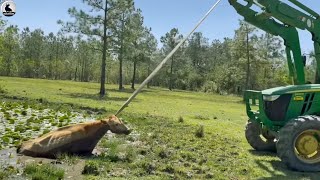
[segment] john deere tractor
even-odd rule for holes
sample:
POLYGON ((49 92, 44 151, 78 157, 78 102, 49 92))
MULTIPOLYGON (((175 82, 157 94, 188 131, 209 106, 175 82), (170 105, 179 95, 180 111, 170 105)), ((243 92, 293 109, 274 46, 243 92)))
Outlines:
POLYGON ((320 171, 320 86, 319 82, 320 78, 320 15, 296 0, 287 0, 291 3, 285 3, 280 0, 242 0, 242 3, 237 0, 229 0, 229 2, 239 14, 243 16, 246 21, 259 28, 273 35, 281 37, 284 41, 286 52, 289 74, 292 79, 294 85, 269 89, 261 91, 257 91, 249 90, 245 92, 245 97, 247 113, 249 120, 246 127, 246 139, 253 148, 259 151, 276 151, 280 159, 291 169, 301 171, 320 171), (297 28, 308 31, 312 34, 312 38, 314 45, 315 58, 317 62, 317 71, 315 79, 315 84, 306 83, 304 69, 306 58, 302 56, 297 28), (254 110, 256 105, 258 110, 254 110))

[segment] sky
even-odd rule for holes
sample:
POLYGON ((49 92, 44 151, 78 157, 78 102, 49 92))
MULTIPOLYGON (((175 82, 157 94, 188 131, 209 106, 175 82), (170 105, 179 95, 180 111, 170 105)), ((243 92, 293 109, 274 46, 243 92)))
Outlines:
MULTIPOLYGON (((140 8, 144 17, 144 25, 151 28, 154 35, 158 39, 173 28, 178 28, 181 34, 185 35, 189 33, 194 26, 216 1, 217 0, 134 0, 135 2, 136 8, 140 8)), ((47 34, 51 32, 57 32, 60 28, 56 21, 60 19, 64 21, 71 20, 67 12, 69 8, 74 6, 79 9, 87 8, 82 2, 82 0, 15 0, 17 11, 13 17, 2 17, 11 24, 17 25, 21 29, 25 27, 32 29, 40 28, 47 34)), ((239 19, 242 19, 229 4, 227 0, 222 0, 221 2, 205 22, 201 25, 197 31, 200 31, 211 41, 215 39, 223 40, 224 37, 228 37, 232 38, 234 36, 234 32, 239 26, 239 19)), ((313 49, 313 45, 310 33, 303 31, 299 31, 302 50, 302 53, 309 53, 309 51, 313 49)), ((299 0, 306 5, 313 8, 313 10, 320 13, 320 1, 314 0, 299 0)))

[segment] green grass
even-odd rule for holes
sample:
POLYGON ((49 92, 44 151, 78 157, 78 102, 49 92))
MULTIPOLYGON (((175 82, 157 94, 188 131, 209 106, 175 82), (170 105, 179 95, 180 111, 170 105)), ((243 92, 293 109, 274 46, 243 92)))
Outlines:
POLYGON ((91 175, 92 175, 96 176, 100 174, 99 169, 99 165, 96 161, 92 161, 88 160, 89 161, 86 161, 84 168, 82 172, 82 174, 91 175))
POLYGON ((7 170, 0 170, 0 180, 4 180, 8 179, 8 178, 11 174, 12 173, 5 171, 7 170))
MULTIPOLYGON (((170 91, 160 88, 144 89, 120 116, 136 131, 131 136, 117 136, 116 140, 105 138, 98 145, 103 148, 103 153, 99 156, 88 160, 99 167, 99 176, 92 175, 84 176, 88 179, 110 178, 115 179, 169 179, 173 178, 182 179, 188 178, 203 179, 316 179, 320 173, 301 173, 288 170, 275 154, 269 153, 260 153, 253 151, 246 141, 244 135, 244 129, 247 119, 244 106, 241 102, 242 97, 228 96, 182 91, 170 91), (196 136, 200 126, 200 132, 201 138, 196 136)), ((6 96, 18 99, 25 97, 29 99, 40 99, 56 106, 68 104, 74 107, 86 107, 101 112, 105 115, 109 113, 115 113, 122 104, 133 93, 129 89, 122 92, 116 91, 117 85, 107 85, 108 96, 100 100, 98 94, 99 83, 84 83, 65 81, 56 81, 0 77, 0 84, 5 84, 4 89, 6 96)))
POLYGON ((54 165, 48 164, 39 164, 34 163, 26 165, 24 172, 24 174, 34 180, 56 180, 63 179, 64 175, 64 170, 60 168, 55 167, 54 165))
POLYGON ((69 165, 73 165, 77 163, 79 161, 79 157, 74 155, 63 154, 59 154, 58 156, 57 154, 57 159, 60 161, 69 165))
MULTIPOLYGON (((203 93, 197 93, 185 91, 174 91, 172 92, 166 89, 153 88, 151 89, 146 89, 140 94, 137 97, 125 111, 129 113, 147 113, 158 116, 173 117, 177 118, 182 116, 186 119, 192 120, 199 116, 213 118, 213 116, 222 117, 238 119, 245 119, 246 117, 243 104, 237 103, 243 100, 239 97, 226 96, 210 95, 203 93), (223 107, 228 104, 228 108, 223 107)), ((108 97, 100 101, 98 94, 99 88, 99 83, 84 83, 65 81, 54 81, 33 79, 15 78, 0 77, 0 84, 5 84, 5 90, 9 96, 22 97, 27 97, 33 99, 40 99, 56 103, 69 103, 92 108, 104 108, 111 112, 116 112, 124 102, 131 94, 133 91, 126 86, 128 89, 123 92, 120 92, 116 90, 117 85, 107 85, 107 89, 108 97)))

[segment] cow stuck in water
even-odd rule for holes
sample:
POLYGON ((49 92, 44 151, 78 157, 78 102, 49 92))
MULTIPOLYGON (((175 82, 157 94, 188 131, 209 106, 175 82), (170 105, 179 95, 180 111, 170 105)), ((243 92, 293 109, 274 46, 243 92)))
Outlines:
POLYGON ((38 138, 24 142, 21 145, 17 150, 18 153, 29 156, 36 157, 42 157, 55 158, 59 154, 65 153, 70 154, 86 155, 91 154, 93 150, 99 141, 105 134, 109 129, 112 133, 121 134, 129 134, 130 130, 126 127, 122 121, 113 115, 107 119, 67 126, 48 133, 38 138))

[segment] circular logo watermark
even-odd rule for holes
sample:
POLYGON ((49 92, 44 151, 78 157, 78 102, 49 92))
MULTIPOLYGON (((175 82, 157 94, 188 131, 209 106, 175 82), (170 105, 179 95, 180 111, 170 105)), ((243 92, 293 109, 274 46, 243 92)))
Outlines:
POLYGON ((11 0, 7 1, 3 1, 1 6, 1 10, 4 16, 11 16, 15 15, 16 11, 16 4, 11 0))

